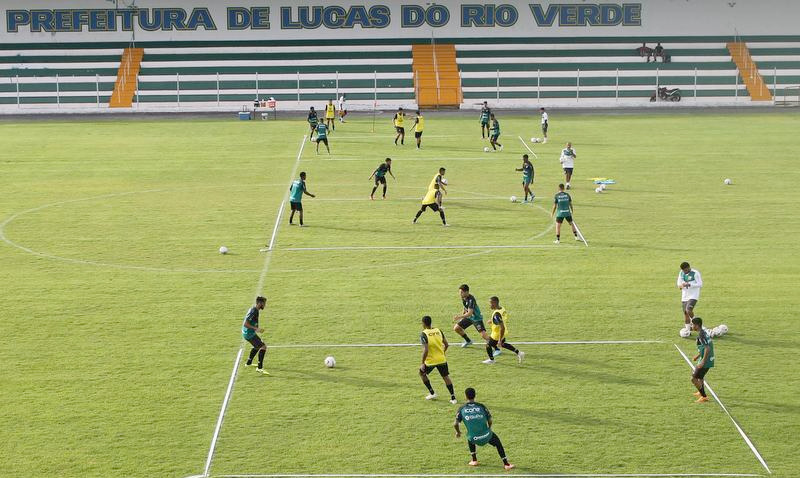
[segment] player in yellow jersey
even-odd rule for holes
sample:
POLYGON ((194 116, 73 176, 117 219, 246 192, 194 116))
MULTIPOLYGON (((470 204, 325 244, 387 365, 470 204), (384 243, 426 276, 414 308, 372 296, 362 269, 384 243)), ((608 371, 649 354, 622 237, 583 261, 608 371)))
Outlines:
POLYGON ((444 188, 443 177, 445 173, 445 168, 440 168, 438 174, 434 177, 425 196, 422 201, 422 206, 411 223, 416 224, 417 220, 426 209, 429 208, 435 212, 439 212, 440 216, 442 220, 443 226, 447 227, 448 225, 446 221, 445 214, 441 204, 442 191, 447 192, 444 188))
POLYGON ((441 330, 437 328, 432 328, 432 320, 430 316, 423 316, 422 323, 423 330, 420 336, 422 348, 422 361, 419 371, 420 376, 429 393, 425 398, 427 400, 432 400, 437 398, 437 394, 433 389, 427 375, 436 368, 442 377, 450 394, 450 404, 456 404, 457 403, 452 382, 449 377, 449 370, 446 358, 446 351, 449 345, 441 330))
POLYGON ((490 298, 491 318, 491 331, 489 340, 487 341, 486 350, 489 358, 483 361, 484 364, 495 364, 494 356, 501 354, 499 349, 495 350, 498 344, 502 347, 513 352, 517 355, 518 362, 521 363, 524 359, 525 353, 517 349, 512 345, 506 342, 508 334, 508 314, 506 310, 500 306, 499 299, 496 295, 490 298))
POLYGON ((397 145, 398 138, 403 146, 404 142, 405 130, 404 126, 405 116, 404 110, 401 106, 396 113, 393 118, 393 124, 396 130, 397 135, 394 141, 395 145, 397 145))
POLYGON ((325 120, 326 124, 331 131, 335 131, 335 114, 336 108, 331 98, 328 103, 325 110, 325 120))
POLYGON ((415 120, 413 126, 415 132, 416 144, 417 149, 421 149, 421 139, 423 132, 424 126, 424 122, 425 122, 424 118, 419 110, 417 110, 415 120))

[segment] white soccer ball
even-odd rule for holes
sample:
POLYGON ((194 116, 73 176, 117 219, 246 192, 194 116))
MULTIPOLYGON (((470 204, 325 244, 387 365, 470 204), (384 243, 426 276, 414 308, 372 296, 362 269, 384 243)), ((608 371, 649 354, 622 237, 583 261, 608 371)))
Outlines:
POLYGON ((689 337, 691 333, 690 330, 684 327, 684 328, 681 329, 679 333, 680 337, 684 338, 688 338, 689 337))
POLYGON ((596 193, 602 193, 603 189, 601 187, 597 187, 595 190, 596 193))
POLYGON ((713 338, 718 336, 721 335, 718 327, 717 327, 710 329, 706 329, 706 333, 707 332, 709 336, 713 338))
POLYGON ((532 143, 539 143, 540 141, 540 139, 535 137, 532 137, 531 140, 532 143))
POLYGON ((725 180, 724 178, 724 184, 726 185, 730 185, 732 184, 732 180, 730 178, 726 178, 725 180))
POLYGON ((600 184, 600 189, 604 191, 606 188, 606 184, 600 184))
POLYGON ((333 356, 329 356, 325 358, 324 363, 326 367, 331 368, 335 367, 336 363, 336 361, 333 356))
POLYGON ((517 199, 516 196, 512 196, 511 195, 510 200, 512 203, 516 202, 517 199))
POLYGON ((483 150, 485 152, 489 152, 490 150, 490 148, 488 147, 484 147, 483 150))
POLYGON ((717 327, 720 336, 724 335, 728 333, 728 326, 724 324, 722 324, 717 327))
POLYGON ((227 254, 229 251, 229 249, 225 246, 220 246, 219 251, 220 254, 227 254))
POLYGON ((447 179, 443 179, 445 178, 441 179, 442 184, 447 185, 448 183, 447 179))

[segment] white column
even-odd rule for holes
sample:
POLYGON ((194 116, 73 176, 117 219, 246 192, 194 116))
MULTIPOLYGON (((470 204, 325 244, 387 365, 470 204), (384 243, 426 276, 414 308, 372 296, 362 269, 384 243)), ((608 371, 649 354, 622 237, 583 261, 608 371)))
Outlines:
POLYGON ((300 102, 300 73, 301 72, 297 71, 297 99, 298 105, 300 102))
MULTIPOLYGON (((374 74, 374 103, 373 110, 376 108, 377 104, 377 72, 375 69, 374 74)), ((338 83, 338 71, 337 73, 337 85, 338 83)))
POLYGON ((540 90, 541 82, 541 78, 540 73, 541 73, 540 69, 537 69, 537 100, 541 105, 541 88, 540 90))
POLYGON ((176 73, 176 88, 177 102, 177 106, 180 107, 180 82, 179 73, 176 73))
POLYGON ((697 102, 697 69, 695 66, 694 75, 694 100, 696 104, 697 102))
POLYGON ((256 96, 256 100, 257 98, 258 100, 260 91, 259 90, 259 75, 257 70, 255 73, 255 78, 256 96))
POLYGON ((60 75, 56 74, 56 91, 57 107, 61 108, 60 107, 60 89, 59 76, 60 75))
POLYGON ((500 97, 500 71, 498 68, 496 75, 496 99, 499 103, 500 97))
POLYGON ((100 108, 100 102, 99 83, 99 74, 96 74, 96 103, 98 108, 100 108))
POLYGON ((18 109, 20 106, 20 98, 19 79, 19 75, 16 75, 16 91, 17 103, 18 109))
POLYGON ((576 102, 580 101, 579 100, 580 84, 580 70, 578 67, 577 71, 576 82, 576 102))
POLYGON ((615 83, 615 102, 618 102, 619 94, 619 68, 616 68, 615 83))
POLYGON ((340 72, 336 71, 336 78, 335 83, 336 97, 338 101, 339 95, 339 73, 340 72))
POLYGON ((220 85, 219 74, 217 71, 216 76, 216 96, 217 106, 221 105, 220 104, 220 85))

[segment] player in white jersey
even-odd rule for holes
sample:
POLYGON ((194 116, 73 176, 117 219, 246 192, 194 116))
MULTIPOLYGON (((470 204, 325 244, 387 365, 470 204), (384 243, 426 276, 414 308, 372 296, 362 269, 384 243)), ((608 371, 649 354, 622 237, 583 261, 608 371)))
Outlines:
POLYGON ((700 293, 703 283, 700 272, 692 268, 688 262, 683 262, 680 266, 681 270, 677 279, 677 286, 681 291, 681 298, 682 308, 684 315, 685 326, 690 332, 692 329, 692 324, 691 322, 694 317, 694 309, 700 297, 700 293))
POLYGON ((565 184, 567 190, 571 189, 570 181, 572 176, 574 165, 574 160, 576 159, 576 155, 575 151, 572 147, 571 142, 566 143, 566 147, 562 150, 560 158, 560 163, 565 175, 565 184))
POLYGON ((343 92, 342 94, 338 100, 339 116, 340 122, 343 123, 345 122, 344 118, 347 114, 345 94, 343 92))
POLYGON ((548 113, 546 112, 544 107, 540 107, 541 117, 541 127, 543 135, 543 139, 542 144, 547 143, 548 121, 548 113))

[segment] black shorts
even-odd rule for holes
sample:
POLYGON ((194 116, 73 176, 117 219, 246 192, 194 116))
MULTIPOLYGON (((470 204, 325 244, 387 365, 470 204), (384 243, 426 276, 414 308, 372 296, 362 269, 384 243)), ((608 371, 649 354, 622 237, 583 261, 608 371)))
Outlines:
POLYGON ((692 376, 694 377, 692 378, 703 380, 705 376, 709 370, 709 368, 701 368, 697 367, 694 372, 692 376))
POLYGON ((495 142, 498 140, 499 136, 499 134, 494 134, 496 135, 491 135, 490 140, 490 141, 495 142))
POLYGON ((327 137, 321 138, 318 137, 317 139, 317 143, 323 142, 326 146, 328 146, 328 142, 327 137))
POLYGON ((417 131, 419 132, 415 132, 415 138, 421 138, 421 137, 423 133, 422 131, 417 131))
POLYGON ((543 123, 541 128, 543 133, 546 134, 548 129, 548 123, 543 123))
POLYGON ((695 299, 690 299, 690 300, 682 302, 682 309, 684 312, 688 312, 693 310, 696 305, 698 301, 695 299))
POLYGON ((480 123, 482 128, 483 127, 487 127, 488 129, 489 125, 488 121, 486 122, 482 121, 480 123))
POLYGON ((469 327, 474 325, 475 329, 479 332, 483 332, 486 330, 483 321, 479 321, 475 322, 468 318, 464 318, 459 321, 457 325, 465 330, 469 327))
POLYGON ((404 134, 405 132, 404 127, 396 127, 396 132, 399 134, 404 134))
POLYGON ((570 215, 571 216, 562 217, 558 217, 556 218, 556 222, 560 224, 565 220, 569 223, 571 224, 572 222, 572 216, 570 215))
POLYGON ((442 377, 445 377, 449 375, 449 370, 448 365, 445 361, 445 363, 434 365, 425 365, 425 371, 426 375, 430 373, 433 369, 437 369, 442 377))
POLYGON ((563 168, 565 174, 570 174, 570 176, 573 172, 573 168, 563 168))
POLYGON ((302 203, 300 202, 290 202, 290 207, 292 211, 301 211, 303 210, 302 203))
POLYGON ((317 125, 309 123, 311 131, 315 131, 317 129, 317 125))
POLYGON ((435 212, 439 211, 440 209, 439 205, 438 204, 434 202, 435 203, 427 204, 423 204, 421 208, 422 211, 424 211, 428 208, 430 208, 435 212))
POLYGON ((254 336, 248 339, 246 339, 255 349, 259 349, 265 346, 264 342, 262 340, 258 335, 254 335, 254 336))
POLYGON ((386 184, 386 180, 385 176, 381 176, 381 177, 376 176, 375 179, 375 183, 376 187, 378 184, 386 184))

